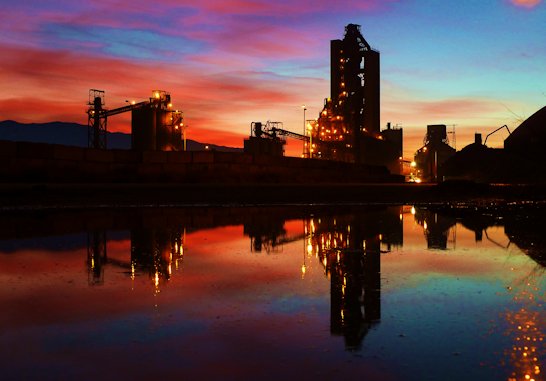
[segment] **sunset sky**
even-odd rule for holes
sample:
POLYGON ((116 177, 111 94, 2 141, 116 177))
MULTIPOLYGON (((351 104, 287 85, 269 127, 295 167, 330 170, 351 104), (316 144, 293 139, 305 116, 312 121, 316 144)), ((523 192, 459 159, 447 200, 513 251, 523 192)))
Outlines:
MULTIPOLYGON (((183 110, 189 127, 188 137, 200 141, 241 147, 253 121, 282 121, 286 129, 301 133, 303 126, 303 103, 307 106, 307 118, 316 118, 329 92, 329 40, 343 38, 344 26, 349 23, 359 24, 367 41, 381 53, 381 125, 391 122, 404 128, 404 153, 407 158, 421 145, 427 124, 441 123, 455 126, 458 150, 471 142, 475 132, 486 134, 506 123, 512 129, 546 104, 546 2, 539 0, 434 1, 430 0, 342 0, 333 2, 324 0, 203 0, 199 1, 177 0, 16 1, 2 0, 2 21, 0 28, 0 120, 11 119, 23 122, 67 121, 87 124, 85 112, 89 88, 106 90, 106 107, 113 108, 124 105, 126 100, 145 100, 154 88, 171 92, 175 108, 183 110)), ((109 119, 109 130, 130 132, 129 114, 109 119)), ((301 154, 301 142, 291 142, 286 149, 289 155, 301 154)), ((501 145, 504 132, 491 139, 492 145, 501 145)))

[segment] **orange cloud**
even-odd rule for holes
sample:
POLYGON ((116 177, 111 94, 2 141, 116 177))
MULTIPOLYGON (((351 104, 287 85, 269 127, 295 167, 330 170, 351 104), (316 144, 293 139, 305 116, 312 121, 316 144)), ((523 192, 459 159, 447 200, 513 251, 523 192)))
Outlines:
POLYGON ((517 6, 522 7, 529 8, 533 8, 540 4, 541 2, 541 0, 511 0, 512 3, 517 6))

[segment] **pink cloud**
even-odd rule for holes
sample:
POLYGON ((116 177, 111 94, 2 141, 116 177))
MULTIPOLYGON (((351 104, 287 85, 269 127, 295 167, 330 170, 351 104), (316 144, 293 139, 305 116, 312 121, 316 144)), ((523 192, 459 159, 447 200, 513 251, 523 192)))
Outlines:
MULTIPOLYGON (((293 109, 295 117, 299 118, 298 105, 305 101, 303 89, 320 89, 317 93, 327 92, 325 83, 312 78, 285 77, 266 72, 244 70, 216 73, 202 70, 191 62, 184 62, 179 65, 157 63, 151 64, 75 53, 67 51, 52 51, 2 45, 4 54, 0 59, 0 75, 5 82, 0 92, 0 119, 13 119, 23 122, 43 122, 57 120, 78 122, 84 124, 88 121, 85 113, 89 88, 106 90, 106 106, 111 108, 123 105, 126 99, 139 101, 148 97, 152 89, 164 89, 171 93, 175 107, 184 111, 187 122, 191 125, 190 137, 216 144, 225 144, 242 147, 243 140, 249 133, 249 126, 251 121, 274 119, 279 120, 279 116, 293 109)), ((124 114, 110 119, 107 125, 110 131, 130 132, 130 117, 124 114)))
POLYGON ((181 1, 165 0, 161 2, 165 5, 182 6, 199 9, 208 14, 225 15, 259 15, 272 17, 277 16, 287 17, 304 14, 309 14, 314 12, 335 11, 350 9, 355 10, 376 10, 385 9, 385 4, 394 1, 362 0, 358 1, 350 0, 342 0, 333 2, 326 0, 302 0, 298 1, 282 0, 273 2, 268 0, 226 0, 222 1, 212 0, 206 0, 200 1, 197 5, 194 1, 188 0, 181 1))

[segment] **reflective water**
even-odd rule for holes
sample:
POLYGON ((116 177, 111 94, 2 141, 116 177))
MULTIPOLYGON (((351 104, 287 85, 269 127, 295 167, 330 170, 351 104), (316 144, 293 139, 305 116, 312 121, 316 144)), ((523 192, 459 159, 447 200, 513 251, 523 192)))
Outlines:
POLYGON ((546 322, 544 273, 546 242, 543 208, 523 205, 499 209, 479 208, 421 208, 409 206, 138 209, 79 211, 3 212, 0 218, 0 363, 2 380, 37 379, 160 379, 164 377, 183 379, 314 379, 423 380, 429 379, 544 380, 546 322))

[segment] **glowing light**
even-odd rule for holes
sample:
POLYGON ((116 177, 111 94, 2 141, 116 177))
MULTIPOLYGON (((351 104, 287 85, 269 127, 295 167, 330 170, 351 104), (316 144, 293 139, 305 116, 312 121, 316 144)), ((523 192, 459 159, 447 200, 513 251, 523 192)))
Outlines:
POLYGON ((411 214, 414 215, 416 214, 416 210, 414 206, 412 206, 411 210, 411 214))
POLYGON ((414 168, 415 166, 416 168, 416 162, 414 161, 413 160, 410 164, 410 166, 414 168))

